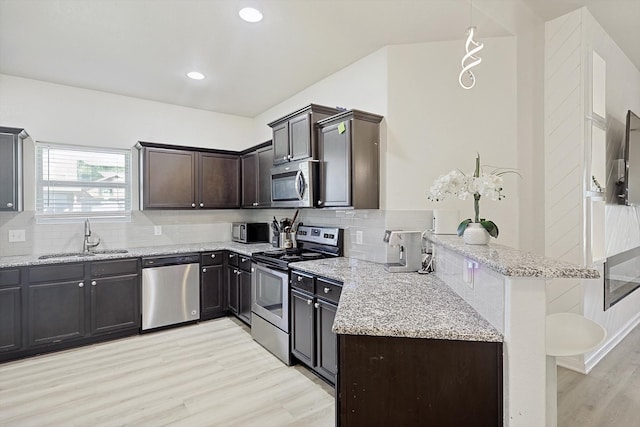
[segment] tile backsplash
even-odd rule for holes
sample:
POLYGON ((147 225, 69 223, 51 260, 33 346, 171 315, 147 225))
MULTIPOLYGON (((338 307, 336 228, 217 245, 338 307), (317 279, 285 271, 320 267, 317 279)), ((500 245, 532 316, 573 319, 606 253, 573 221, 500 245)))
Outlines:
MULTIPOLYGON (((231 223, 237 221, 270 222, 274 215, 279 219, 293 216, 295 211, 291 209, 245 209, 232 210, 198 211, 133 211, 131 222, 92 222, 92 239, 100 237, 100 249, 113 249, 221 241, 231 240, 231 223), (155 226, 161 226, 161 235, 155 235, 155 226)), ((386 262, 388 247, 382 240, 385 229, 424 230, 432 225, 432 211, 352 210, 302 209, 297 219, 308 225, 323 225, 339 227, 345 229, 344 256, 382 263, 386 262), (357 243, 357 234, 362 231, 362 244, 357 243)), ((0 256, 7 256, 79 251, 83 248, 83 223, 59 224, 37 224, 34 211, 17 213, 0 213, 0 256), (25 242, 8 242, 9 230, 25 230, 25 242)))

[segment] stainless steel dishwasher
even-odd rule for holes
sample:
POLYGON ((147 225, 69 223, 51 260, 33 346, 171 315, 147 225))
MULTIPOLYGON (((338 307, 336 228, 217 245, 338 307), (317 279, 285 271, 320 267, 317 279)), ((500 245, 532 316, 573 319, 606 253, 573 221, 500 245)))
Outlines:
POLYGON ((199 275, 199 254, 181 254, 177 255, 142 258, 142 330, 146 330, 176 324, 198 320, 200 308, 199 275))

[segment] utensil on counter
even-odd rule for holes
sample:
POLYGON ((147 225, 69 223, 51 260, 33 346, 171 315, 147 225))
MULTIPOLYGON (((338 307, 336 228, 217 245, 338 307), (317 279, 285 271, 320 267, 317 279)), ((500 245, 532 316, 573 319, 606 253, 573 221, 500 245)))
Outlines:
POLYGON ((296 209, 295 213, 292 220, 291 221, 291 226, 293 226, 294 225, 299 213, 299 209, 296 209))

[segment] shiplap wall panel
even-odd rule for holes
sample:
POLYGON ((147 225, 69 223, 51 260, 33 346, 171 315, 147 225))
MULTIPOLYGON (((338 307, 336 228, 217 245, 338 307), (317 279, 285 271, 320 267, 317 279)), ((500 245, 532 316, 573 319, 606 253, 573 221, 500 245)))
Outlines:
MULTIPOLYGON (((582 185, 584 162, 584 105, 582 85, 583 73, 582 21, 580 10, 546 23, 545 34, 545 232, 545 251, 547 256, 575 263, 582 263, 582 185)), ((547 309, 549 313, 562 312, 574 312, 579 313, 582 309, 582 293, 580 281, 566 280, 552 280, 547 283, 547 309)))

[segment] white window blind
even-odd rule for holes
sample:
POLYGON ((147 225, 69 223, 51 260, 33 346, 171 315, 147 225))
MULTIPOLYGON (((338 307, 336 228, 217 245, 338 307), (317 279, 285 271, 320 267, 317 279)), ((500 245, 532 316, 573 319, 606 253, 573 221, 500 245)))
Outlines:
POLYGON ((36 213, 42 220, 47 218, 69 220, 80 217, 130 219, 131 203, 131 170, 130 151, 56 144, 36 142, 36 213))

